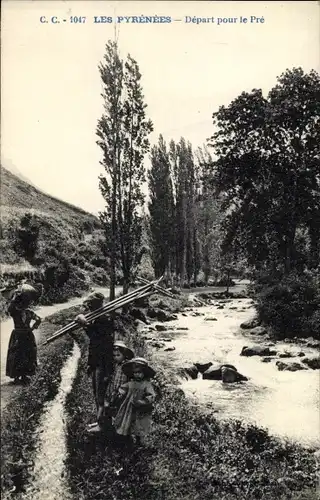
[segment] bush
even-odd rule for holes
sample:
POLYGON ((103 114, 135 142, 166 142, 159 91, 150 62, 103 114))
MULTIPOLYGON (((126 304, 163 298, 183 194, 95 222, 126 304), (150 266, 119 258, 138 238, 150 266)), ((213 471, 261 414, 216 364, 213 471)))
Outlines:
POLYGON ((59 263, 52 264, 46 268, 44 275, 44 286, 45 290, 41 300, 42 304, 62 303, 72 297, 81 295, 83 291, 87 290, 89 288, 86 279, 85 274, 81 272, 78 268, 71 265, 68 261, 64 260, 59 263))
POLYGON ((269 278, 270 282, 266 284, 266 276, 262 277, 262 281, 264 285, 258 280, 255 285, 257 292, 257 312, 262 323, 271 327, 280 338, 297 336, 307 336, 311 334, 319 336, 320 315, 318 310, 320 306, 320 299, 319 286, 316 277, 309 273, 300 274, 294 273, 283 277, 279 282, 274 282, 274 278, 269 278))
POLYGON ((16 231, 16 235, 15 248, 18 255, 22 255, 25 259, 31 262, 35 256, 38 246, 38 242, 39 234, 40 229, 39 224, 33 215, 27 212, 21 219, 20 224, 16 231))
POLYGON ((108 286, 109 284, 109 277, 105 270, 103 268, 99 268, 99 267, 95 269, 91 277, 93 282, 98 285, 103 286, 108 286))

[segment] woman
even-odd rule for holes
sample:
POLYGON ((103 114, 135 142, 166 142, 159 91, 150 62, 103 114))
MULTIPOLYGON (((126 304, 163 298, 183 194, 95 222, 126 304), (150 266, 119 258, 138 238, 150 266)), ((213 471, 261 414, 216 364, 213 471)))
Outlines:
POLYGON ((39 298, 39 293, 32 287, 28 285, 22 285, 21 289, 17 291, 10 303, 8 311, 13 319, 14 327, 9 342, 6 367, 6 376, 14 379, 14 383, 26 383, 30 380, 28 377, 34 375, 37 367, 37 348, 35 338, 33 331, 38 328, 42 319, 38 316, 29 308, 33 300, 39 298))

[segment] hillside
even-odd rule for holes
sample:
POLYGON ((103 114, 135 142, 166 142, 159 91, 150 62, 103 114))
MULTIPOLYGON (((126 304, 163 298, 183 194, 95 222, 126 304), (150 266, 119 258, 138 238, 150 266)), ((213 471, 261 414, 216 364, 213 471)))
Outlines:
POLYGON ((51 302, 61 300, 79 292, 91 283, 104 284, 107 280, 106 270, 108 266, 107 260, 103 253, 103 239, 98 218, 77 207, 46 194, 1 166, 1 189, 0 206, 1 222, 0 245, 0 276, 2 284, 16 282, 24 278, 42 282, 46 291, 46 300, 51 302))
POLYGON ((0 189, 1 195, 0 199, 1 211, 1 216, 5 217, 15 213, 20 214, 28 210, 40 214, 52 214, 56 217, 61 217, 64 221, 72 226, 76 225, 78 227, 80 222, 89 227, 98 227, 98 220, 94 215, 90 214, 79 208, 44 193, 12 173, 1 165, 1 184, 0 189))

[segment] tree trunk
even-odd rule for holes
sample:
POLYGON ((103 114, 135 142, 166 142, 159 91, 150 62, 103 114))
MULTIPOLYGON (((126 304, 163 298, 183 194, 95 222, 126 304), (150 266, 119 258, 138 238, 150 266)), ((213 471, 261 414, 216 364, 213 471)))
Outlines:
MULTIPOLYGON (((112 191, 113 189, 112 196, 112 245, 111 249, 110 270, 110 293, 109 300, 111 301, 115 299, 116 274, 116 239, 117 233, 116 212, 117 204, 116 195, 117 185, 116 181, 115 168, 114 164, 114 169, 112 185, 112 191)), ((115 164, 115 158, 114 161, 115 164)))

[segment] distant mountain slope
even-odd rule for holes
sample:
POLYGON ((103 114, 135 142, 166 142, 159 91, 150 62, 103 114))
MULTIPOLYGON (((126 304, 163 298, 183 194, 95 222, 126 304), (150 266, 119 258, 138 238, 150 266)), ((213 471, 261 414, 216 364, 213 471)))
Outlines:
POLYGON ((93 215, 86 212, 82 209, 44 193, 40 190, 25 181, 2 166, 1 165, 0 205, 3 206, 39 210, 45 212, 51 212, 57 214, 57 210, 62 211, 65 217, 65 211, 78 217, 83 217, 97 221, 97 218, 93 215))
POLYGON ((0 190, 0 213, 1 217, 0 260, 1 264, 22 264, 21 258, 12 251, 12 243, 15 231, 25 213, 32 213, 40 228, 39 243, 44 252, 49 240, 51 244, 66 242, 66 249, 77 247, 85 238, 87 234, 91 234, 99 230, 100 226, 99 220, 93 215, 77 207, 44 193, 5 168, 1 165, 0 190))

